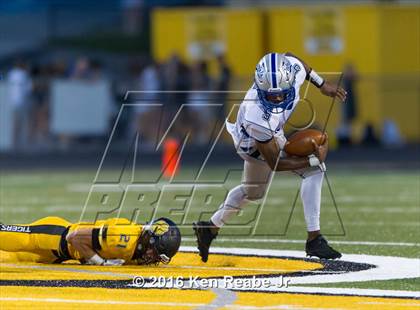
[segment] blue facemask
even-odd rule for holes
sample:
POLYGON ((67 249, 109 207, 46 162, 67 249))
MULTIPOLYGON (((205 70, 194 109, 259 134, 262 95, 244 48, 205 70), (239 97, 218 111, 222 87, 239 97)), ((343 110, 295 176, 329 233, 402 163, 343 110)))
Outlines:
POLYGON ((293 103, 295 99, 295 90, 294 86, 289 89, 284 91, 272 92, 268 92, 260 89, 256 87, 258 95, 259 101, 266 111, 272 113, 276 114, 281 113, 286 110, 291 110, 293 107, 293 103), (267 95, 279 95, 283 96, 284 100, 280 102, 272 102, 267 99, 267 95))

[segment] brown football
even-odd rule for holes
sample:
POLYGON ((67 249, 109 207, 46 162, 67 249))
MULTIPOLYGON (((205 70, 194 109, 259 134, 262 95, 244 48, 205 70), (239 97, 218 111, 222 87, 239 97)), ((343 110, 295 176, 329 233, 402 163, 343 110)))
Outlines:
POLYGON ((327 134, 315 129, 308 129, 300 131, 293 134, 289 137, 287 142, 284 148, 287 154, 295 156, 308 156, 314 152, 314 148, 311 142, 312 138, 318 145, 324 144, 327 138, 327 134))

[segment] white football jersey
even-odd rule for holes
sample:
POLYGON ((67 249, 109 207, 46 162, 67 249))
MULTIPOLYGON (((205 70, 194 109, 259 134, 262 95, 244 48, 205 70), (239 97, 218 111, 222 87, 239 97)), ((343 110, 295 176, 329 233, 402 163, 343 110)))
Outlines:
POLYGON ((294 57, 285 56, 290 61, 292 70, 295 70, 295 97, 292 104, 279 113, 271 113, 264 108, 259 100, 255 84, 250 88, 240 106, 235 124, 226 122, 228 132, 231 134, 236 148, 239 154, 243 154, 258 159, 263 159, 259 153, 256 146, 256 141, 263 142, 267 142, 274 137, 282 150, 287 139, 284 136, 283 127, 294 110, 299 100, 299 90, 306 77, 306 73, 302 63, 294 57))

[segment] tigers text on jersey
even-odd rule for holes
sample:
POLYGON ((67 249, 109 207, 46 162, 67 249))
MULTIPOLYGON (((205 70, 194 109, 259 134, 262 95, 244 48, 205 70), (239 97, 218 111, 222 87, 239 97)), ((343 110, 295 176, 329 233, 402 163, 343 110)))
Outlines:
MULTIPOLYGON (((66 236, 70 233, 85 229, 92 229, 92 247, 103 259, 124 259, 127 264, 136 264, 136 262, 131 260, 136 249, 139 238, 145 226, 139 225, 123 218, 116 218, 104 220, 100 220, 93 223, 82 222, 78 223, 71 223, 59 217, 47 217, 38 220, 30 224, 0 225, 0 261, 6 260, 15 261, 26 261, 46 263, 59 263, 71 259, 84 260, 82 256, 71 244, 66 241, 66 236)), ((155 228, 156 232, 164 232, 162 224, 159 229, 155 228)))
POLYGON ((278 113, 272 113, 266 109, 260 102, 255 84, 247 92, 240 106, 235 124, 227 122, 226 126, 234 141, 235 147, 239 154, 244 154, 259 159, 263 159, 256 148, 256 141, 261 142, 266 142, 275 137, 281 149, 283 148, 286 141, 283 131, 283 127, 294 110, 299 100, 299 90, 306 77, 306 73, 302 63, 294 57, 286 56, 286 58, 290 63, 289 70, 295 70, 294 95, 293 103, 283 107, 279 103, 278 113))

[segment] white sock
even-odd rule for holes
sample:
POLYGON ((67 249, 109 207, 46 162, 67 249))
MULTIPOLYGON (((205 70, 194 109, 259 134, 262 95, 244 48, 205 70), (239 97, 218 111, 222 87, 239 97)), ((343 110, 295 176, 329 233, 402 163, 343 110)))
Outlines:
POLYGON ((306 178, 302 180, 300 193, 303 205, 304 211, 304 215, 307 227, 308 232, 320 230, 320 217, 321 195, 322 185, 324 173, 317 173, 306 178))
POLYGON ((225 201, 221 205, 217 211, 215 212, 211 218, 212 223, 216 226, 219 227, 223 226, 231 217, 239 212, 247 201, 245 191, 244 193, 243 185, 239 185, 234 188, 230 190, 225 201))

